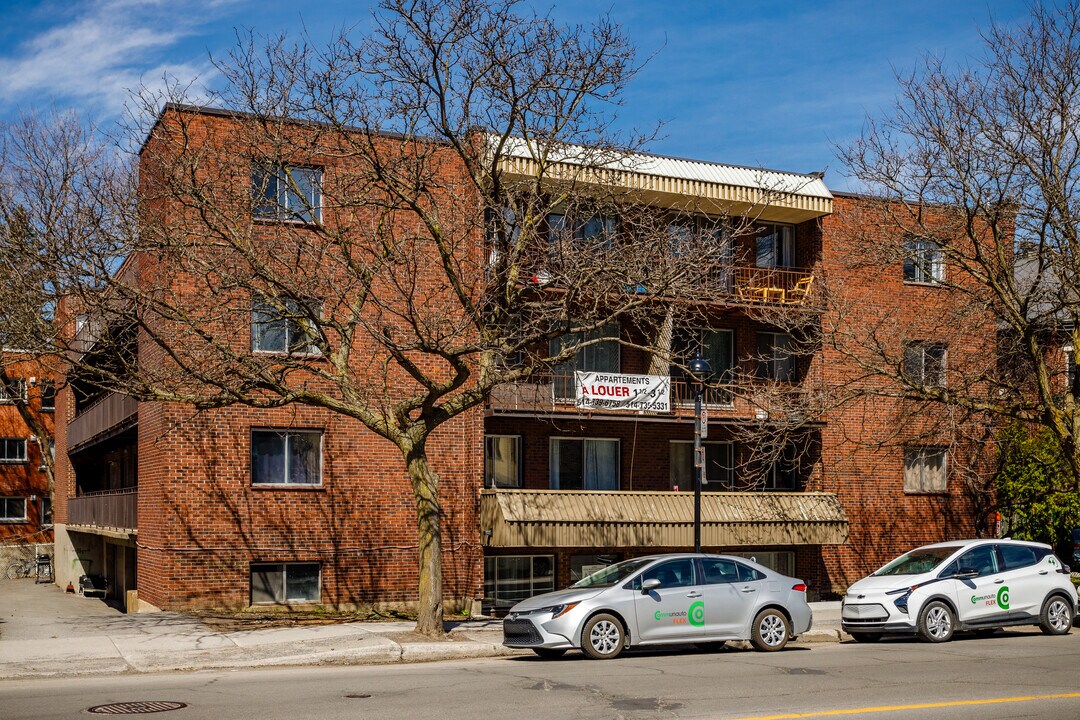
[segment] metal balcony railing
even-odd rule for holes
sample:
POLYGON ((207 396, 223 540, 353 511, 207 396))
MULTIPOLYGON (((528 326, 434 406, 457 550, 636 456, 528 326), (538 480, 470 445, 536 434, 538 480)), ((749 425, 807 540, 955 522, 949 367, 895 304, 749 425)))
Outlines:
POLYGON ((138 402, 130 397, 116 393, 109 393, 79 414, 67 426, 67 446, 69 451, 75 449, 91 440, 133 420, 138 410, 138 402))
POLYGON ((117 490, 103 491, 84 494, 68 500, 68 524, 76 525, 131 532, 137 531, 137 507, 138 493, 136 487, 117 490))

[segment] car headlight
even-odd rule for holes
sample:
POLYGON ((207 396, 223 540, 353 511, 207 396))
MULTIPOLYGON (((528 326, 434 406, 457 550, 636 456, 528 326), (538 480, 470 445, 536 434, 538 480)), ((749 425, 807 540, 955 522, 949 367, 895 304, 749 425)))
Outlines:
POLYGON ((565 603, 541 608, 540 612, 552 612, 552 620, 565 614, 577 606, 580 602, 574 602, 572 603, 565 603))
POLYGON ((886 592, 885 595, 890 596, 900 595, 893 601, 896 608, 905 614, 908 614, 908 601, 912 592, 920 586, 918 584, 908 587, 886 592))

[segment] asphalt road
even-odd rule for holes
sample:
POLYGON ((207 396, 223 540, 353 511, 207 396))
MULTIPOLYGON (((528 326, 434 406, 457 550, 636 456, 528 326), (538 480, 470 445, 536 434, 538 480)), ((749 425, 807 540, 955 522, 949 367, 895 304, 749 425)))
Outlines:
POLYGON ((941 646, 901 640, 865 645, 852 643, 799 646, 772 655, 743 650, 630 653, 614 661, 589 661, 574 653, 557 662, 521 657, 407 665, 281 669, 0 682, 0 718, 7 720, 95 717, 86 713, 92 705, 134 701, 173 701, 188 707, 152 716, 164 720, 236 720, 368 718, 447 720, 490 718, 562 719, 567 718, 743 718, 846 717, 891 720, 954 718, 988 720, 1003 718, 1080 718, 1080 629, 1065 637, 1047 637, 1024 629, 986 638, 962 638, 941 646))

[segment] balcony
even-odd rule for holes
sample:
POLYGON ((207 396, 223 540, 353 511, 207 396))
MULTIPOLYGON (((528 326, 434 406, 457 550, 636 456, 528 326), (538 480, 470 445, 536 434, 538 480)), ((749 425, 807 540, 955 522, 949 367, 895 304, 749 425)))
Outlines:
MULTIPOLYGON (((489 413, 527 416, 548 415, 602 416, 606 419, 641 419, 644 415, 671 420, 691 420, 694 415, 694 396, 692 386, 683 379, 671 378, 670 412, 664 413, 649 412, 645 413, 624 409, 577 408, 575 404, 575 377, 573 371, 563 373, 536 373, 527 382, 511 383, 495 386, 486 406, 489 413)), ((749 383, 720 385, 708 388, 703 395, 703 406, 711 417, 731 421, 760 420, 774 412, 790 412, 802 402, 807 403, 805 384, 810 385, 815 381, 816 373, 813 378, 804 378, 802 383, 794 382, 789 387, 772 385, 767 392, 749 383), (786 400, 780 403, 774 395, 778 390, 784 393, 786 400)))
POLYGON ((130 397, 116 393, 109 393, 79 414, 67 426, 67 444, 69 452, 75 452, 93 443, 112 436, 134 424, 137 418, 138 402, 130 397))
POLYGON ((68 499, 68 525, 81 526, 94 529, 128 534, 137 532, 137 505, 138 495, 136 487, 88 493, 68 499))

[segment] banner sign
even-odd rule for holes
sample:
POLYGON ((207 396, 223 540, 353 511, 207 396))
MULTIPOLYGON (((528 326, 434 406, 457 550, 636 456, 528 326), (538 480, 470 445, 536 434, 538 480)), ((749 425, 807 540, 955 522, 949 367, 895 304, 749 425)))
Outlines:
POLYGON ((594 372, 579 372, 575 373, 576 386, 575 403, 576 408, 639 411, 654 413, 670 413, 670 378, 666 376, 617 374, 594 372))

